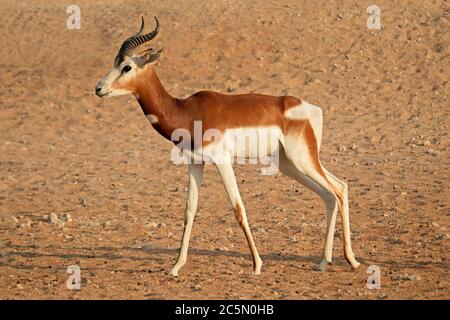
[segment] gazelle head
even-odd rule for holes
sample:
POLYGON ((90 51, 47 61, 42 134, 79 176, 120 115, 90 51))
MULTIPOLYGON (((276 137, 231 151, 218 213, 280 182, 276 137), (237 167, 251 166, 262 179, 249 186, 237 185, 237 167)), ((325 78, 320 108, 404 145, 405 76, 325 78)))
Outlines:
POLYGON ((136 34, 130 37, 123 42, 116 57, 112 68, 107 75, 98 82, 95 89, 96 95, 100 97, 109 97, 123 95, 133 93, 136 87, 137 76, 152 63, 158 59, 163 49, 157 51, 152 48, 145 48, 145 45, 159 33, 159 22, 155 16, 156 26, 152 32, 146 34, 142 34, 144 27, 144 19, 142 16, 142 21, 140 31, 136 34))

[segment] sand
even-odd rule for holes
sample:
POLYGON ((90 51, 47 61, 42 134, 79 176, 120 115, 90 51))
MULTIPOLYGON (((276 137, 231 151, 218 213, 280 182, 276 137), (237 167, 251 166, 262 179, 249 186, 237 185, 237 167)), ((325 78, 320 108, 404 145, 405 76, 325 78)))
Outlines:
POLYGON ((318 299, 449 299, 449 163, 449 9, 447 1, 375 1, 382 11, 382 30, 369 30, 366 25, 368 1, 234 1, 108 1, 103 4, 92 1, 76 1, 81 9, 81 30, 67 30, 67 4, 56 0, 1 2, 0 95, 0 299, 181 299, 318 299), (295 95, 324 109, 324 132, 321 154, 323 166, 349 183, 352 237, 355 254, 363 265, 354 271, 343 258, 341 218, 337 224, 333 263, 325 273, 315 271, 322 254, 326 222, 325 208, 318 196, 285 176, 261 176, 256 165, 236 165, 235 171, 254 237, 264 263, 261 276, 253 276, 251 259, 245 238, 236 221, 215 168, 207 165, 187 263, 177 279, 168 274, 176 258, 182 235, 188 168, 170 162, 171 143, 162 139, 151 127, 132 95, 102 101, 92 93, 96 82, 107 73, 123 39, 138 31, 140 15, 144 15, 152 27, 152 15, 158 15, 162 30, 155 43, 166 50, 155 68, 169 93, 182 98, 205 88, 232 94, 254 92, 276 95, 295 95), (66 285, 69 265, 81 267, 81 290, 69 290, 66 285), (367 289, 368 266, 377 265, 381 273, 381 289, 367 289))

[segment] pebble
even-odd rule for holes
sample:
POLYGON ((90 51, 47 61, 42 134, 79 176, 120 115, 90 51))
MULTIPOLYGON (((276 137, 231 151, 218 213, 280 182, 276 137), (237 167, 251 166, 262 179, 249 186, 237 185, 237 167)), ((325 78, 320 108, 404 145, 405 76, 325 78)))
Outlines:
POLYGON ((393 280, 411 281, 416 280, 421 280, 421 278, 417 276, 411 274, 405 273, 407 274, 395 275, 394 275, 390 278, 393 280))
POLYGON ((51 212, 49 216, 49 223, 54 224, 58 224, 60 221, 57 215, 53 212, 51 212))
POLYGON ((65 223, 59 219, 57 215, 53 212, 52 211, 49 215, 49 218, 48 222, 52 224, 56 225, 60 227, 64 227, 65 223))
POLYGON ((32 222, 30 221, 32 220, 28 220, 28 221, 19 225, 20 227, 24 228, 31 227, 32 222))
POLYGON ((439 224, 435 222, 432 222, 431 221, 430 226, 435 228, 439 228, 441 226, 439 224))

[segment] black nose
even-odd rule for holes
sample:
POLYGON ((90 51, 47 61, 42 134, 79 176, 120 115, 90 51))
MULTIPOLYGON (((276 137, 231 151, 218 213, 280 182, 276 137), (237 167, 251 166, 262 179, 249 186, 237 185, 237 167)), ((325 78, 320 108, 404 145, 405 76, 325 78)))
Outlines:
POLYGON ((101 91, 101 87, 98 87, 98 85, 95 89, 95 93, 97 94, 101 91))

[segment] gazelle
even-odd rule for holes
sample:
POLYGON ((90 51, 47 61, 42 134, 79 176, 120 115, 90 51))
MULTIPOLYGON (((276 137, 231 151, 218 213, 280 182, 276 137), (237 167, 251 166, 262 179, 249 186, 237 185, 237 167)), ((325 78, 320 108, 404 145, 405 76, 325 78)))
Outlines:
MULTIPOLYGON (((322 109, 292 96, 279 97, 255 94, 227 95, 209 91, 201 91, 185 99, 176 99, 165 90, 151 64, 159 58, 162 51, 143 47, 159 33, 159 21, 155 17, 156 27, 151 33, 143 34, 144 18, 139 32, 125 40, 116 56, 113 67, 107 75, 97 83, 95 94, 100 97, 109 97, 130 94, 135 95, 144 113, 154 128, 165 138, 170 140, 175 130, 182 128, 193 133, 195 121, 201 121, 203 133, 210 129, 220 130, 221 137, 212 141, 202 141, 201 145, 194 146, 191 156, 201 156, 214 163, 218 170, 234 210, 237 221, 243 230, 253 258, 253 274, 260 274, 262 263, 250 230, 245 209, 238 189, 231 162, 222 160, 237 156, 258 157, 270 151, 248 146, 254 151, 238 149, 232 139, 228 139, 231 133, 244 128, 252 128, 258 131, 271 129, 272 139, 276 139, 279 158, 279 168, 281 172, 299 182, 319 195, 325 203, 327 212, 327 227, 323 257, 318 268, 323 271, 332 260, 332 248, 338 206, 342 214, 344 241, 344 254, 349 263, 356 269, 359 265, 354 256, 351 246, 347 184, 333 175, 323 167, 319 159, 319 153, 322 136, 322 109)), ((177 261, 171 271, 172 276, 177 276, 180 268, 185 264, 194 216, 197 210, 198 196, 204 169, 204 162, 189 164, 189 175, 187 204, 185 214, 184 232, 177 261)))

